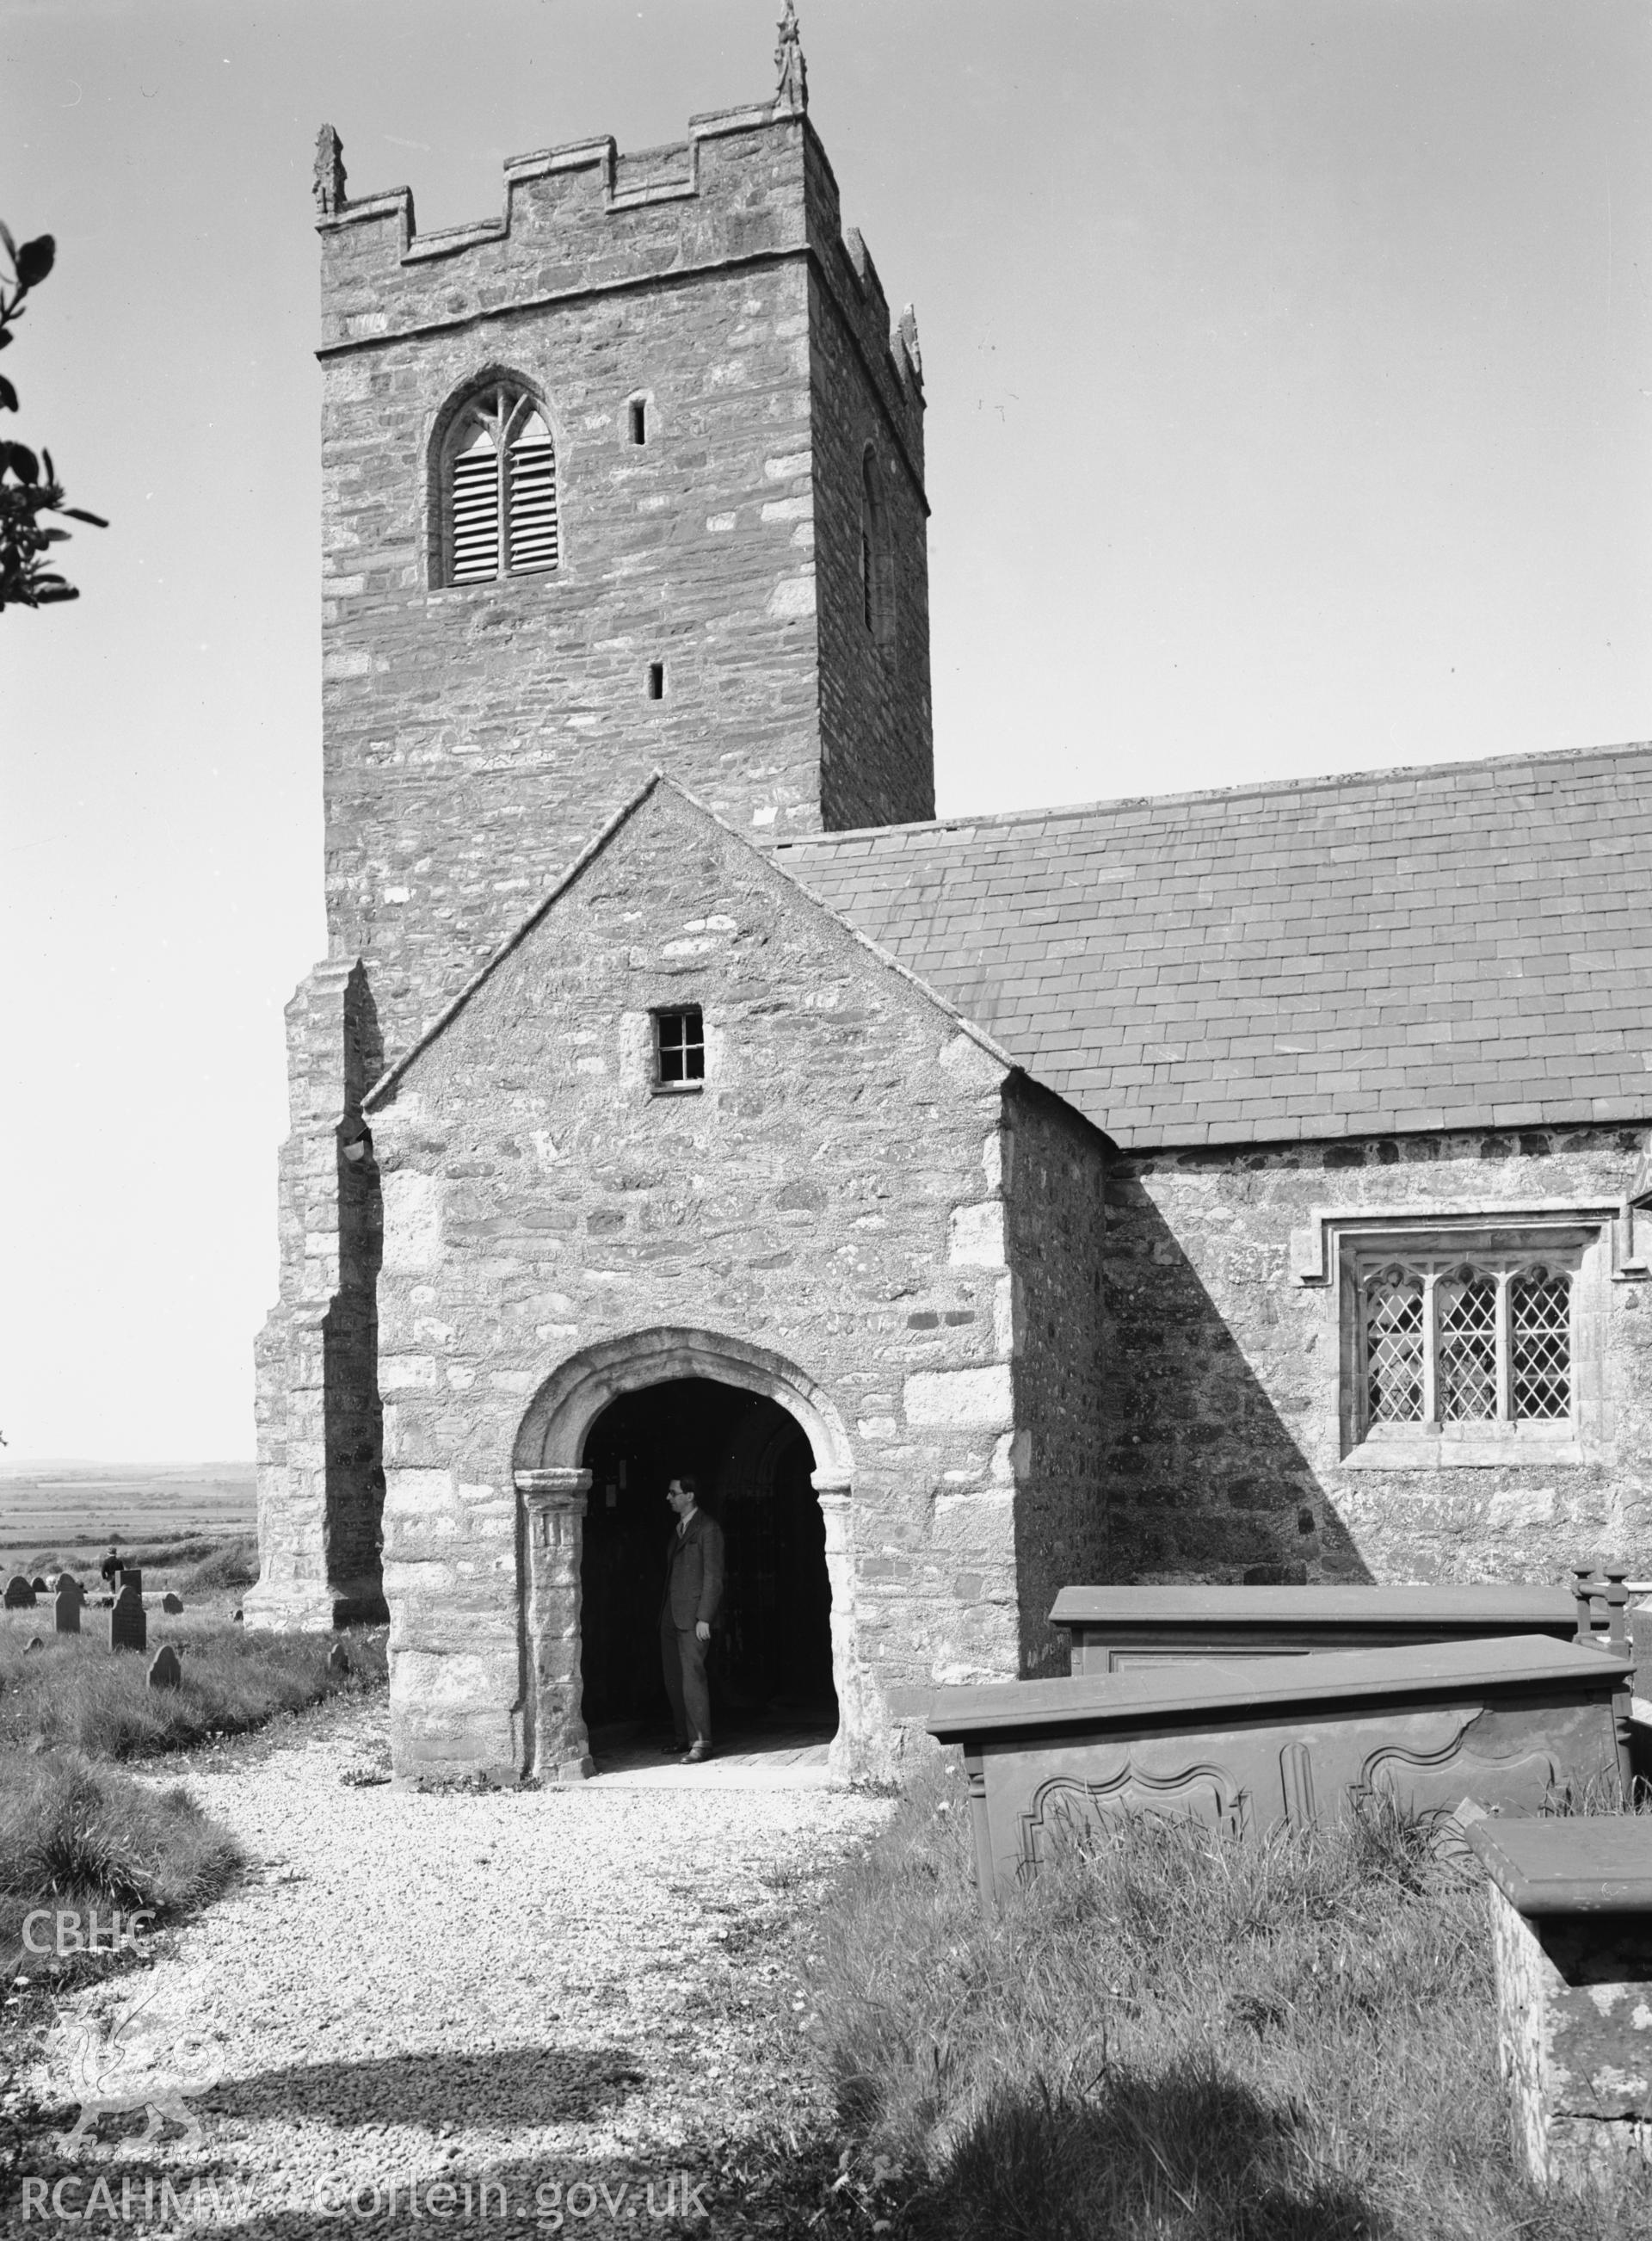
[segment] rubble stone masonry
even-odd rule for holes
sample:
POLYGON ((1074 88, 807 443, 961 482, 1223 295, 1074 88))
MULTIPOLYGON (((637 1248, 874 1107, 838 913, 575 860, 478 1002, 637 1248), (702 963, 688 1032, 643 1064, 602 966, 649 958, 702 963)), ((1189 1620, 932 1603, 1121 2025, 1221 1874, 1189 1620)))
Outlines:
POLYGON ((282 1155, 283 1288, 257 1347, 264 1619, 299 1624, 372 1596, 380 1482, 373 1326, 377 1174, 343 1161, 361 1089, 344 987, 354 966, 380 1062, 398 1058, 652 768, 670 768, 751 837, 933 814, 921 379, 912 321, 897 331, 859 236, 843 238, 835 179, 805 114, 772 104, 693 120, 683 144, 625 156, 600 138, 512 161, 501 218, 418 237, 410 193, 326 200, 322 239, 324 768, 329 959, 294 999, 293 1134, 282 1155), (505 375, 543 400, 558 453, 559 560, 554 571, 456 585, 443 581, 440 460, 444 433, 465 396, 505 375))
POLYGON ((1266 1148, 1173 1150, 1115 1157, 1110 1172, 1107 1255, 1110 1579, 1117 1581, 1296 1582, 1557 1581, 1571 1564, 1645 1547, 1652 1516, 1652 1295, 1646 1281, 1644 1218, 1622 1209, 1641 1157, 1642 1130, 1581 1127, 1371 1139, 1266 1148), (1584 1208, 1597 1229, 1574 1319, 1582 1456, 1439 1468, 1372 1468, 1354 1453, 1348 1424, 1347 1304, 1321 1260, 1327 1214, 1436 1213, 1442 1228, 1483 1207, 1518 1226, 1521 1209, 1584 1208))
POLYGON ((324 670, 328 913, 333 953, 368 960, 387 1051, 400 1052, 652 767, 668 767, 721 816, 754 837, 933 815, 921 385, 859 237, 841 240, 836 183, 806 117, 767 108, 696 121, 686 144, 623 158, 604 140, 522 158, 507 166, 505 219, 417 238, 406 192, 354 203, 324 222, 324 670), (498 373, 519 378, 545 403, 558 451, 560 558, 554 571, 456 585, 441 581, 439 445, 457 400, 498 373), (860 525, 867 463, 881 505, 878 627, 863 611, 860 525), (645 442, 632 441, 631 402, 645 406, 645 442), (665 668, 661 698, 646 697, 652 663, 665 668))
POLYGON ((667 786, 654 790, 449 1022, 371 1103, 386 1215, 378 1342, 385 1414, 385 1588, 393 1610, 392 1702, 398 1765, 412 1773, 451 1761, 521 1772, 531 1750, 520 1527, 512 1473, 537 1392, 593 1349, 650 1331, 687 1332, 797 1367, 836 1452, 816 1455, 817 1477, 847 1479, 849 1545, 834 1582, 834 1676, 845 1717, 842 1763, 864 1773, 888 1762, 887 1687, 1021 1671, 1025 1644, 1046 1642, 1050 1563, 1019 1589, 1015 1549, 1056 1519, 1074 1553, 1097 1545, 1080 1511, 1100 1507, 1082 1459, 1099 1447, 1100 1378, 1053 1373, 1042 1333, 1073 1311, 1098 1322, 1089 1248, 1100 1211, 1099 1140, 1028 1088, 980 1038, 742 843, 667 786), (650 1090, 650 1011, 690 1000, 703 1007, 707 1056, 703 1091, 665 1095, 650 1090), (1054 1241, 1041 1217, 1053 1194, 1080 1206, 1070 1245, 1054 1241))

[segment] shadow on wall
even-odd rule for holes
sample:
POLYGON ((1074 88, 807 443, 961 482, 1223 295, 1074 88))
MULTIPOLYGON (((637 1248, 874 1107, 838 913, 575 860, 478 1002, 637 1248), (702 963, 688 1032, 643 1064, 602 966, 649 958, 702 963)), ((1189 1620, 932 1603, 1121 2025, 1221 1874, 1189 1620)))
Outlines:
POLYGON ((339 1281, 324 1324, 327 1578, 338 1590, 333 1623, 383 1623, 389 1619, 382 1592, 383 1416, 378 1388, 377 1287, 383 1258, 384 1229, 381 1182, 359 1104, 384 1067, 383 1038, 366 973, 358 966, 346 996, 345 1109, 337 1146, 339 1281))
MULTIPOLYGON (((1109 1174, 1107 1257, 1109 1571, 1116 1583, 1191 1578, 1219 1584, 1361 1583, 1373 1577, 1276 1404, 1246 1359, 1229 1322, 1127 1161, 1109 1174)), ((1242 1288, 1254 1345, 1260 1353, 1280 1321, 1272 1269, 1242 1288)), ((1304 1356, 1300 1374, 1304 1408, 1328 1371, 1316 1356, 1304 1356)))

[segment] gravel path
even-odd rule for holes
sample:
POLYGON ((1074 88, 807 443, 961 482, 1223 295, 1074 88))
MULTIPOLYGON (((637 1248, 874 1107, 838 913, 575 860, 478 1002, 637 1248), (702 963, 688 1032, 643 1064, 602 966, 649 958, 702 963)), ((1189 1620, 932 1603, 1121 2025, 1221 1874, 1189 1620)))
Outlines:
POLYGON ((92 2054, 104 2090, 137 2090, 141 2071, 194 2097, 204 2131, 144 2146, 130 2137, 59 2155, 43 2139, 25 2164, 81 2204, 95 2178, 137 2175, 123 2232, 173 2230, 143 2215, 145 2176, 217 2180, 216 2223, 250 2233, 431 2231, 433 2218, 472 2232, 739 2231, 738 2144, 766 2131, 803 2137, 827 2120, 787 1955, 791 1930, 822 1871, 877 1827, 888 1808, 879 1801, 821 1789, 579 1787, 540 1792, 420 1795, 370 1779, 387 1766, 383 1692, 306 1715, 273 1747, 199 1763, 186 1777, 208 1812, 237 1834, 257 1864, 244 1885, 171 1938, 155 1964, 77 1996, 34 2086, 57 2110, 83 2097, 74 2067, 98 2045, 90 2027, 125 2024, 117 2055, 92 2054), (675 2219, 662 2216, 673 2174, 675 2219))

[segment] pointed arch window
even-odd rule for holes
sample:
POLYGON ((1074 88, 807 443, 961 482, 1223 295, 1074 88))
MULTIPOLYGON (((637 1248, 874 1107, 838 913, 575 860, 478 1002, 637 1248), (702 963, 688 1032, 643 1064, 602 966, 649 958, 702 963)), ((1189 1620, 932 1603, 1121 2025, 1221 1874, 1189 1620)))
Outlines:
POLYGON ((473 396, 457 415, 445 447, 443 479, 445 578, 452 585, 555 570, 559 559, 557 461, 553 438, 543 409, 526 391, 501 382, 473 396))

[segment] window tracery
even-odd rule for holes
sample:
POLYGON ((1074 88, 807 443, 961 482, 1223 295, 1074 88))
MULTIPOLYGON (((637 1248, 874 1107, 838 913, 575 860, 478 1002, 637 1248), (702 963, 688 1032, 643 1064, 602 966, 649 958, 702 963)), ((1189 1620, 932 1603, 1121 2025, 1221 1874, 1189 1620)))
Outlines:
POLYGON ((1508 1426, 1568 1423, 1573 1413, 1572 1269, 1554 1258, 1519 1253, 1461 1257, 1408 1253, 1406 1256, 1361 1261, 1354 1274, 1360 1330, 1361 1428, 1508 1426))
POLYGON ((560 559, 557 459, 554 442, 545 411, 530 391, 502 380, 475 393, 456 415, 443 449, 442 477, 444 580, 455 585, 553 571, 560 559))

